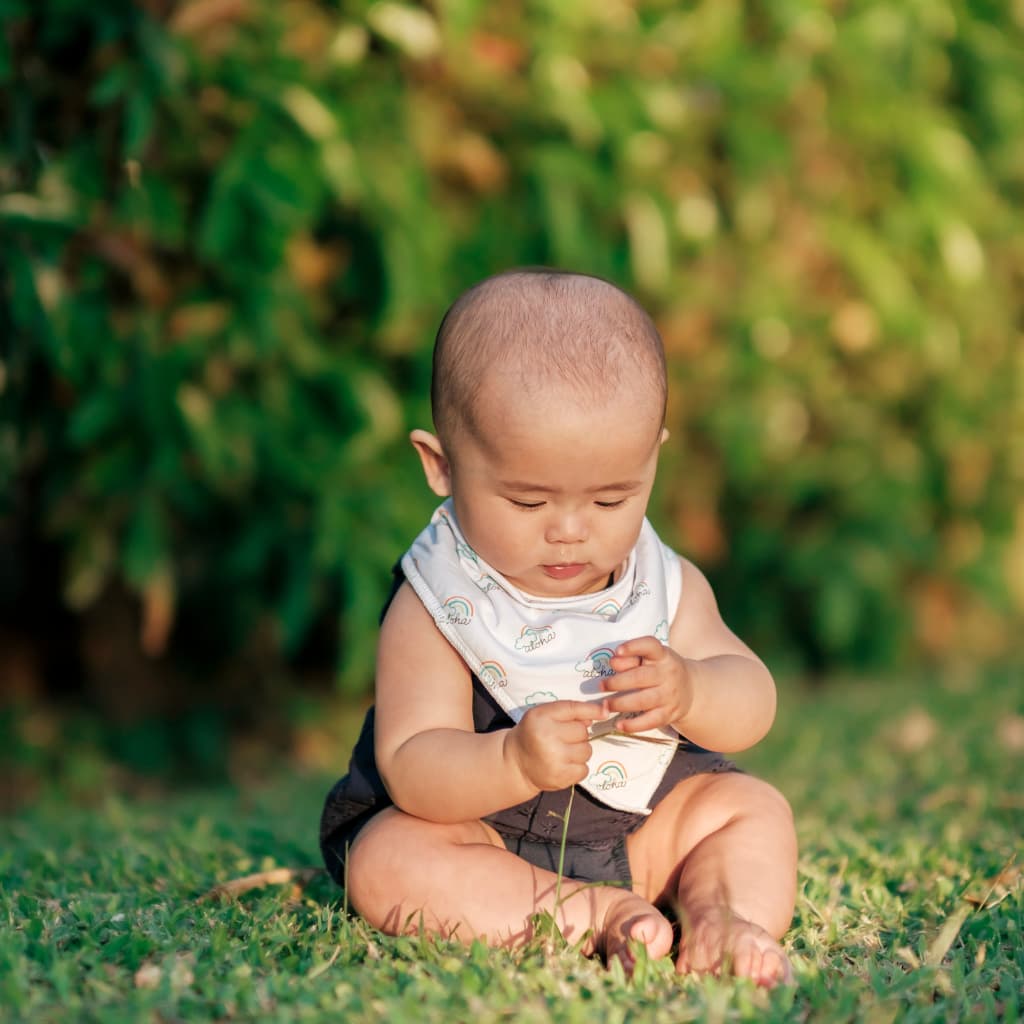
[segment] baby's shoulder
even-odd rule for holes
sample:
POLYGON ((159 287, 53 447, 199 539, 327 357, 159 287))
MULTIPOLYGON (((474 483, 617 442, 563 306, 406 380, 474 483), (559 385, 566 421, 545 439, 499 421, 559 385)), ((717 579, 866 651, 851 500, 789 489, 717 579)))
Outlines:
POLYGON ((403 580, 391 596, 381 621, 381 630, 382 636, 398 632, 403 634, 409 630, 417 631, 430 629, 436 631, 436 627, 428 611, 411 585, 407 580, 403 580))
POLYGON ((711 610, 717 611, 717 602, 711 585, 704 573, 694 563, 684 556, 676 555, 678 562, 680 581, 680 597, 675 616, 676 620, 711 610))
POLYGON ((384 615, 381 626, 379 642, 379 652, 406 661, 414 660, 421 665, 428 659, 431 663, 440 662, 452 670, 459 666, 469 676, 469 670, 462 658, 440 631, 434 619, 412 586, 404 581, 397 590, 384 615))

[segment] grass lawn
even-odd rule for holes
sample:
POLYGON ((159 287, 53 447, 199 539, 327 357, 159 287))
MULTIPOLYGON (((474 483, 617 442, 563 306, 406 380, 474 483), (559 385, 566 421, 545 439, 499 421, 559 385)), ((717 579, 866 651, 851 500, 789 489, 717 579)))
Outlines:
MULTIPOLYGON (((801 839, 800 890, 795 920, 785 941, 796 963, 797 985, 769 993, 729 980, 676 978, 669 962, 642 963, 632 979, 548 942, 513 954, 420 939, 386 939, 347 915, 341 893, 321 875, 304 886, 270 885, 234 899, 198 899, 214 885, 259 869, 316 865, 315 825, 329 776, 282 765, 258 785, 207 791, 98 794, 115 775, 94 759, 72 758, 30 806, 0 821, 0 1021, 185 1021, 219 1019, 274 1021, 666 1021, 796 1020, 933 1021, 1020 1019, 1024 1005, 1024 900, 1020 872, 1024 855, 1024 678, 1009 671, 939 682, 836 681, 821 692, 785 687, 773 735, 741 761, 779 786, 793 801, 801 839)), ((337 766, 345 760, 344 740, 338 740, 337 766)))

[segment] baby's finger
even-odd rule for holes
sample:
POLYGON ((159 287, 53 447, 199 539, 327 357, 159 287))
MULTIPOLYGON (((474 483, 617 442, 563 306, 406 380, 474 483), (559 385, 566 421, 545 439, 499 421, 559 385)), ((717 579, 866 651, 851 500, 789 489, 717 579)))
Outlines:
POLYGON ((664 656, 665 650, 664 645, 655 637, 650 635, 633 639, 620 644, 615 651, 615 657, 630 656, 650 660, 656 660, 664 656))
POLYGON ((552 718, 557 721, 569 721, 592 722, 607 717, 608 713, 604 700, 580 701, 562 700, 543 706, 548 709, 552 718))
POLYGON ((616 672, 621 673, 638 667, 644 662, 641 657, 630 655, 616 655, 611 656, 609 663, 610 667, 616 672))
POLYGON ((632 713, 646 711, 657 706, 658 702, 657 694, 651 689, 635 690, 613 696, 607 700, 607 704, 610 711, 615 714, 620 714, 626 712, 632 713))
POLYGON ((626 733, 637 733, 668 724, 669 719, 668 715, 662 707, 655 707, 641 711, 635 711, 624 715, 617 720, 617 730, 626 733))
POLYGON ((656 684, 659 680, 659 676, 652 670, 642 666, 623 672, 617 672, 604 677, 601 681, 602 690, 609 692, 618 692, 644 689, 656 684))

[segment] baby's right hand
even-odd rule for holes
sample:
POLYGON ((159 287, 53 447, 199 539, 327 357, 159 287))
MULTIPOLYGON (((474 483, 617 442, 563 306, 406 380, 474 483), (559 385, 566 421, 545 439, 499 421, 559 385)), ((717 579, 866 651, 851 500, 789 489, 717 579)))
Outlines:
POLYGON ((507 734, 505 742, 505 756, 531 786, 538 790, 553 791, 569 787, 587 777, 587 762, 591 754, 588 728, 592 723, 607 717, 608 713, 603 701, 574 701, 562 700, 531 707, 522 718, 507 734))

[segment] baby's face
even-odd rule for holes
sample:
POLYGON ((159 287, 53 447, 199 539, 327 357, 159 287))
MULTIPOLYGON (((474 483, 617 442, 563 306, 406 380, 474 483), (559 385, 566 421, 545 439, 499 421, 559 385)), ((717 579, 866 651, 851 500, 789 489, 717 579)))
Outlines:
POLYGON ((659 407, 643 395, 616 395, 600 405, 552 389, 527 397, 513 392, 504 396, 496 386, 481 393, 480 440, 463 433, 449 449, 453 498, 458 522, 472 549, 514 585, 535 596, 564 597, 599 591, 607 586, 610 575, 621 567, 638 538, 655 477, 658 452, 663 436, 659 407))

